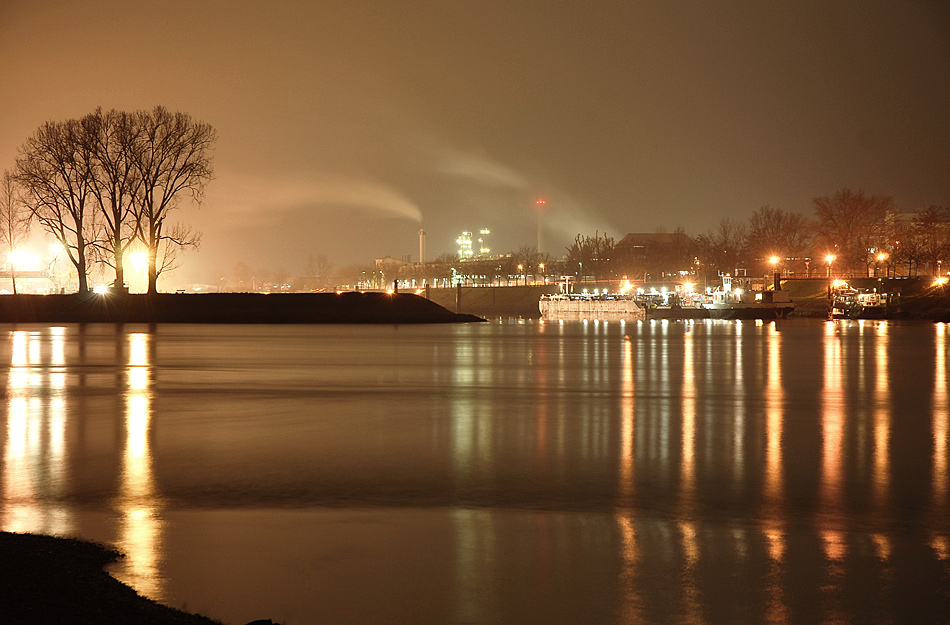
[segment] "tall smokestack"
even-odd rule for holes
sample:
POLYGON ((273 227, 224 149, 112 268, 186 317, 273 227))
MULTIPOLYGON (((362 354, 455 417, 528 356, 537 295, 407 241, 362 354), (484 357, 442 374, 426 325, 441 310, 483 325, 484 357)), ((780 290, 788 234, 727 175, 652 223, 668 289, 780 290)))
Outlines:
POLYGON ((546 207, 546 201, 543 199, 539 199, 535 201, 535 206, 537 213, 538 225, 537 234, 537 251, 542 254, 542 214, 546 207))
POLYGON ((419 262, 424 264, 425 260, 425 231, 422 229, 420 229, 418 235, 419 233, 419 262))

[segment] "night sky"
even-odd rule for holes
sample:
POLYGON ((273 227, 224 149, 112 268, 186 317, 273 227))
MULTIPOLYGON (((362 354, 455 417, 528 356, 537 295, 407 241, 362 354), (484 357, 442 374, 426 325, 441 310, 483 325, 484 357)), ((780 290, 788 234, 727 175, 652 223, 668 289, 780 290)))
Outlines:
POLYGON ((684 1, 522 2, 431 0, 400 2, 71 1, 59 2, 0 0, 0 170, 12 168, 17 148, 42 122, 80 117, 98 107, 134 110, 164 104, 216 127, 215 175, 201 209, 180 216, 204 232, 201 252, 188 254, 175 278, 203 283, 230 272, 237 262, 301 273, 309 254, 325 254, 338 266, 386 255, 418 257, 418 229, 427 230, 427 257, 451 251, 459 231, 492 228, 491 247, 500 253, 538 242, 534 200, 545 197, 544 251, 559 256, 577 233, 614 235, 682 227, 693 236, 715 227, 722 217, 744 219, 763 205, 811 214, 810 199, 846 187, 892 196, 904 209, 950 204, 950 8, 946 1, 684 1))

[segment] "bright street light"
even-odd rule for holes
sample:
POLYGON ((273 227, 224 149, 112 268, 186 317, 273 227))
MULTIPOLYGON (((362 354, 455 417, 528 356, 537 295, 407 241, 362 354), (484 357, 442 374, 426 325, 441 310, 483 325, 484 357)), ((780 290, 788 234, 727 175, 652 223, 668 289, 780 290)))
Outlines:
POLYGON ((36 255, 24 250, 14 250, 8 254, 8 261, 11 267, 17 269, 27 269, 35 265, 38 259, 36 255))

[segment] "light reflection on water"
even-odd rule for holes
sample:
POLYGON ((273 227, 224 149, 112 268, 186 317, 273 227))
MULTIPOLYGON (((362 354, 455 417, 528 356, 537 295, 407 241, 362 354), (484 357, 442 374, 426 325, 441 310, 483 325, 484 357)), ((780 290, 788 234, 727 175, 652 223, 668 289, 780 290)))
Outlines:
POLYGON ((835 322, 537 323, 395 328, 127 326, 8 327, 0 353, 7 368, 0 524, 4 530, 80 535, 113 542, 128 555, 116 574, 148 596, 200 607, 201 596, 216 596, 214 578, 225 576, 236 591, 206 611, 233 622, 292 614, 295 622, 360 622, 386 616, 371 604, 338 606, 368 593, 382 605, 407 588, 392 577, 368 589, 358 581, 324 592, 276 560, 266 572, 275 579, 258 606, 238 578, 255 574, 259 560, 223 567, 232 549, 253 551, 262 529, 232 523, 212 540, 199 541, 202 513, 217 519, 246 518, 239 510, 266 510, 275 528, 295 510, 310 510, 307 523, 285 530, 286 540, 268 548, 291 562, 303 557, 311 577, 340 575, 340 559, 310 556, 296 544, 334 527, 327 551, 360 535, 352 521, 387 524, 407 519, 400 539, 423 545, 431 557, 422 563, 389 544, 363 555, 363 577, 397 551, 406 577, 419 582, 419 605, 391 622, 572 622, 585 617, 597 622, 854 622, 873 614, 882 623, 943 614, 950 605, 945 580, 950 573, 948 453, 947 325, 835 322), (342 508, 352 515, 341 525, 324 522, 342 508), (90 519, 104 513, 110 520, 100 531, 90 519), (264 612, 239 612, 243 601, 264 612))
POLYGON ((128 334, 128 362, 126 380, 124 428, 125 432, 119 493, 114 506, 120 512, 118 548, 127 555, 117 576, 146 596, 158 599, 163 598, 162 577, 159 565, 162 529, 161 510, 161 498, 155 489, 152 464, 151 441, 151 367, 149 355, 150 337, 149 333, 135 332, 128 334))
POLYGON ((51 328, 48 333, 20 331, 11 332, 9 338, 10 357, 6 388, 6 437, 3 480, 4 500, 4 528, 8 531, 60 534, 70 530, 70 508, 56 501, 64 495, 67 468, 65 443, 66 399, 62 328, 51 328), (48 363, 44 364, 42 350, 46 346, 49 350, 48 363))
MULTIPOLYGON (((68 488, 70 460, 67 456, 68 373, 71 367, 82 368, 83 362, 66 363, 67 328, 55 326, 31 331, 14 330, 9 333, 11 359, 7 378, 6 429, 3 475, 3 531, 71 535, 75 533, 74 517, 78 510, 69 501, 68 488)), ((158 515, 160 499, 153 489, 150 444, 150 368, 147 332, 116 335, 116 372, 125 371, 125 378, 116 384, 116 393, 124 396, 123 424, 125 432, 115 509, 119 512, 117 546, 127 556, 115 570, 118 577, 149 597, 163 598, 159 566, 161 521, 158 515), (122 362, 125 350, 128 354, 128 363, 122 362)), ((85 353, 80 344, 78 354, 85 353)))
POLYGON ((947 341, 947 336, 950 331, 950 324, 937 324, 936 329, 935 346, 936 360, 934 370, 934 393, 932 411, 933 453, 932 497, 933 516, 936 526, 932 533, 931 546, 938 554, 941 560, 947 561, 950 557, 950 532, 939 532, 940 523, 950 518, 950 476, 948 476, 948 455, 950 448, 948 441, 948 428, 950 428, 950 403, 948 399, 950 381, 947 376, 947 355, 950 351, 947 341))

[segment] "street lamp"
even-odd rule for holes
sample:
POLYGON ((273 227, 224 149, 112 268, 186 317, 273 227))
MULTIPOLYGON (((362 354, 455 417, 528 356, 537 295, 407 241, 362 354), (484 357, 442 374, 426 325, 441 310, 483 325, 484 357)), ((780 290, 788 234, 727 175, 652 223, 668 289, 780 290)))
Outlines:
POLYGON ((828 274, 829 280, 832 276, 832 265, 837 256, 832 254, 828 254, 825 258, 828 265, 828 274))
MULTIPOLYGON (((140 279, 147 290, 148 274, 148 254, 143 251, 137 251, 129 254, 129 260, 133 269, 133 279, 138 283, 140 279)), ((141 286, 136 283, 137 290, 141 286)))
MULTIPOLYGON (((779 286, 778 282, 776 278, 777 274, 776 269, 780 258, 774 255, 769 258, 769 262, 771 266, 771 272, 773 280, 774 289, 778 290, 779 286)), ((763 284, 763 291, 766 290, 767 286, 763 284)), ((766 282, 767 285, 767 279, 766 282)))
MULTIPOLYGON (((876 257, 876 259, 878 263, 878 265, 882 264, 887 258, 887 254, 883 253, 878 253, 876 257)), ((885 264, 885 276, 886 278, 888 273, 887 268, 885 264)))
MULTIPOLYGON (((523 266, 524 265, 520 264, 517 266, 519 273, 519 275, 523 275, 523 266)), ((526 276, 524 276, 524 281, 526 286, 526 276)))
POLYGON ((540 263, 539 266, 539 271, 542 277, 542 284, 546 284, 546 277, 544 273, 544 267, 545 267, 544 263, 540 263))

